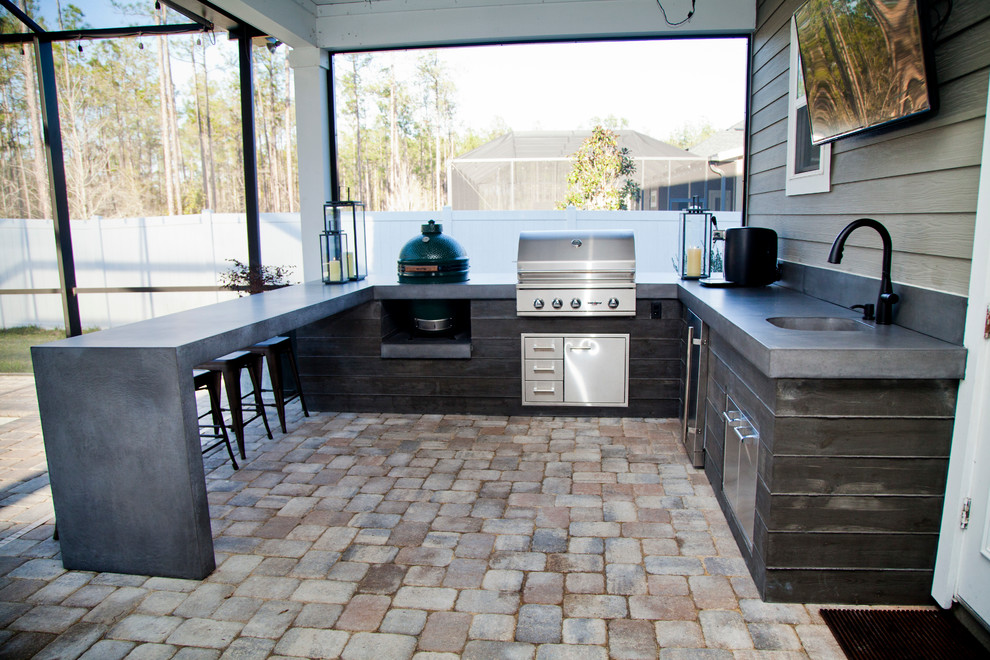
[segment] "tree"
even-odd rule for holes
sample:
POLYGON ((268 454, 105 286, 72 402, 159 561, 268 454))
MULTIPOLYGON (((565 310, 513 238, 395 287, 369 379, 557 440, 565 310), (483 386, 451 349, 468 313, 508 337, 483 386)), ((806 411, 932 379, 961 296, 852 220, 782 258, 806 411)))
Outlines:
POLYGON ((715 134, 717 131, 711 124, 709 120, 706 119, 700 122, 686 122, 669 134, 664 140, 668 143, 679 147, 688 150, 693 146, 705 140, 715 134))
POLYGON ((341 87, 346 115, 352 118, 354 127, 354 157, 347 163, 354 162, 354 170, 352 178, 354 183, 355 195, 352 199, 363 200, 367 201, 362 164, 364 156, 362 149, 362 121, 365 115, 363 100, 365 94, 363 73, 370 65, 372 61, 372 56, 366 53, 353 53, 340 56, 350 65, 339 79, 339 83, 341 87))
POLYGON ((438 51, 431 49, 420 56, 417 69, 418 81, 422 88, 425 122, 428 132, 432 132, 434 145, 433 182, 435 208, 441 208, 445 201, 445 177, 446 161, 451 155, 444 147, 444 142, 450 145, 454 112, 453 93, 453 85, 447 78, 447 72, 440 60, 438 51))
POLYGON ((573 167, 568 177, 568 194, 563 202, 558 202, 557 207, 562 209, 571 204, 580 209, 595 210, 626 210, 630 200, 638 197, 641 188, 633 181, 625 177, 636 170, 627 148, 618 146, 616 133, 599 125, 594 127, 592 133, 573 156, 573 167))
POLYGON ((608 129, 615 130, 625 129, 629 128, 630 124, 629 119, 617 117, 613 114, 610 114, 603 118, 598 116, 592 117, 590 124, 592 126, 602 126, 608 129))

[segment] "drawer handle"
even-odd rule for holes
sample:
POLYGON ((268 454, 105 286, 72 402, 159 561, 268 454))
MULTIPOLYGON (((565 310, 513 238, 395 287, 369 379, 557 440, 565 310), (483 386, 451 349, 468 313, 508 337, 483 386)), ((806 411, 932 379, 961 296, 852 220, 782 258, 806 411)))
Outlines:
POLYGON ((722 413, 724 418, 729 424, 736 424, 745 420, 745 416, 740 412, 736 411, 727 411, 722 413))
POLYGON ((551 373, 556 371, 556 367, 542 367, 534 366, 532 369, 533 372, 551 372, 551 373))
MULTIPOLYGON (((759 440, 759 433, 744 434, 740 429, 744 427, 735 426, 733 430, 740 442, 745 442, 748 440, 759 440)), ((754 431, 754 429, 750 428, 749 431, 754 431)))
POLYGON ((556 349, 555 345, 552 344, 548 346, 535 345, 531 346, 533 351, 555 351, 556 349))
POLYGON ((541 389, 534 387, 532 391, 534 395, 535 394, 554 394, 556 389, 552 387, 549 389, 541 389))

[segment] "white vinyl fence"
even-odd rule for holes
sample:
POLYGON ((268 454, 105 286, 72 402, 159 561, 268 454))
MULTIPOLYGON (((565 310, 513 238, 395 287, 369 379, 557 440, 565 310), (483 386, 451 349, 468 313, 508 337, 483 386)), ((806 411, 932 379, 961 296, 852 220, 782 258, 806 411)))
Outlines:
MULTIPOLYGON (((247 262, 246 228, 243 214, 204 214, 145 218, 72 220, 71 227, 82 323, 85 328, 115 326, 225 300, 237 294, 220 290, 168 292, 107 292, 101 290, 131 287, 219 287, 221 273, 230 267, 229 258, 247 262)), ((526 230, 561 229, 632 229, 635 234, 638 273, 671 272, 680 214, 676 212, 638 211, 453 211, 447 206, 441 212, 368 212, 369 271, 381 277, 394 277, 399 249, 431 218, 442 224, 444 233, 456 239, 468 252, 471 273, 514 273, 519 231, 526 230)), ((52 221, 0 219, 0 328, 30 325, 60 328, 63 324, 52 221)), ((293 267, 292 281, 299 282, 303 273, 299 214, 261 214, 262 261, 267 265, 293 267)), ((740 226, 741 213, 718 212, 719 228, 740 226)))

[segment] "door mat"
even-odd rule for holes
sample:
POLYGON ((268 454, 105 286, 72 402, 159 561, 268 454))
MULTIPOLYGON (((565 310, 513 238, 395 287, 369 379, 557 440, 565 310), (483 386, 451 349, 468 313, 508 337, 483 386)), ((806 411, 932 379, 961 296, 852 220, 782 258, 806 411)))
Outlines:
POLYGON ((949 614, 938 610, 842 609, 821 609, 820 613, 849 660, 985 660, 990 658, 990 651, 984 648, 972 634, 949 614))

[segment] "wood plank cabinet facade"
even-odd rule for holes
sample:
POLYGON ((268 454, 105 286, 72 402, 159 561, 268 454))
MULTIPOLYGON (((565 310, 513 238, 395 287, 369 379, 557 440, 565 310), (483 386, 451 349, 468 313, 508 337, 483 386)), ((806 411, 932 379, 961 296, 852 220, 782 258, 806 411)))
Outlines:
POLYGON ((350 412, 386 412, 458 414, 677 417, 681 392, 682 366, 680 354, 681 303, 675 299, 655 301, 640 299, 635 317, 561 318, 517 317, 514 299, 470 300, 471 359, 382 359, 380 349, 381 339, 394 325, 380 299, 296 330, 297 354, 308 405, 315 410, 350 412), (561 334, 616 333, 629 334, 629 407, 571 407, 522 405, 520 338, 521 333, 557 333, 561 334), (650 318, 654 303, 660 304, 660 318, 650 318))
POLYGON ((929 602, 949 453, 957 385, 955 380, 831 379, 769 379, 743 357, 721 336, 711 331, 705 429, 706 473, 764 601, 921 604, 929 602), (760 440, 754 532, 751 547, 722 490, 726 444, 725 409, 729 397, 758 428, 760 440))

